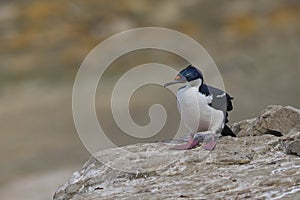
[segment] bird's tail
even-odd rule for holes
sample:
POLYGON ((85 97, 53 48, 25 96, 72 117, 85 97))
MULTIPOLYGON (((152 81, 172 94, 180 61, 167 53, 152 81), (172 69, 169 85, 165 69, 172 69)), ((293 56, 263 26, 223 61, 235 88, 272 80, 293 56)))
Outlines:
POLYGON ((230 128, 225 124, 225 125, 221 133, 222 136, 227 136, 236 137, 236 136, 230 128))

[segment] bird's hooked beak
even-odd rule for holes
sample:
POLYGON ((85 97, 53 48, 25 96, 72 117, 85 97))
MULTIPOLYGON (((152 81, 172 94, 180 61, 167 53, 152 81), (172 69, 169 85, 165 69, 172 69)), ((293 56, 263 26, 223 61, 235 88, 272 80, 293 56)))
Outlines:
POLYGON ((187 81, 185 77, 181 74, 179 73, 175 78, 175 80, 170 82, 168 82, 163 86, 166 87, 174 84, 181 83, 185 83, 187 81))

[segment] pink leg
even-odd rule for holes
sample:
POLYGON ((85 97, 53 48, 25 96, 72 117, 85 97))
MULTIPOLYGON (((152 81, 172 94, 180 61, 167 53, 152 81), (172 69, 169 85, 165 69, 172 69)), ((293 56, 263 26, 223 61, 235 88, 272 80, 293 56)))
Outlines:
POLYGON ((190 138, 188 142, 188 143, 183 144, 179 145, 176 146, 171 148, 173 150, 184 150, 191 149, 199 144, 199 140, 198 139, 194 139, 194 134, 191 134, 190 138))
POLYGON ((208 142, 204 142, 203 145, 203 149, 210 151, 213 150, 216 145, 215 136, 215 134, 213 134, 212 139, 208 142))

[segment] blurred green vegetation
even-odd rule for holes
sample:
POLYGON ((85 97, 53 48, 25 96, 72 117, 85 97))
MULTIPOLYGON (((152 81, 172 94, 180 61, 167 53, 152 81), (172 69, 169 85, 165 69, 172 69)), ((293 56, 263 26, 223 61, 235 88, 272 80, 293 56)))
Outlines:
POLYGON ((28 1, 5 1, 0 3, 0 46, 0 75, 1 85, 7 82, 11 83, 29 80, 41 79, 47 81, 72 80, 81 63, 88 52, 103 40, 115 33, 132 28, 146 26, 160 26, 174 29, 182 32, 196 39, 208 49, 216 58, 236 53, 233 49, 238 50, 243 50, 244 54, 255 53, 255 48, 261 48, 261 44, 269 45, 268 42, 275 42, 278 38, 284 39, 299 37, 300 31, 299 25, 300 7, 298 1, 254 1, 242 1, 220 2, 216 0, 208 1, 178 1, 118 0, 114 1, 104 0, 99 1, 93 0, 82 1, 76 0, 69 0, 63 1, 57 0, 49 1, 26 0, 28 1))

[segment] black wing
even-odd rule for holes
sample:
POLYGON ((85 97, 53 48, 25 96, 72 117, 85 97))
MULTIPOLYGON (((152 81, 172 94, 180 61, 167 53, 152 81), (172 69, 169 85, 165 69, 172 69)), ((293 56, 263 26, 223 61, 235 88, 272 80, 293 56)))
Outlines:
MULTIPOLYGON (((232 97, 227 93, 217 88, 204 84, 203 83, 199 89, 199 93, 200 92, 208 96, 208 95, 212 95, 214 97, 213 98, 211 105, 209 105, 218 110, 219 110, 223 111, 225 116, 226 116, 225 121, 225 123, 228 123, 229 122, 228 117, 228 111, 234 110, 233 109, 233 105, 232 103, 233 97, 232 97)), ((225 124, 224 128, 223 129, 221 133, 222 136, 229 136, 236 137, 236 136, 230 128, 225 124)))
POLYGON ((200 92, 208 96, 208 95, 212 95, 213 99, 211 105, 215 109, 223 111, 225 116, 226 116, 225 123, 229 122, 228 121, 228 111, 234 110, 233 109, 233 105, 232 103, 233 97, 232 97, 227 93, 220 89, 204 84, 203 83, 199 89, 199 93, 200 92))

